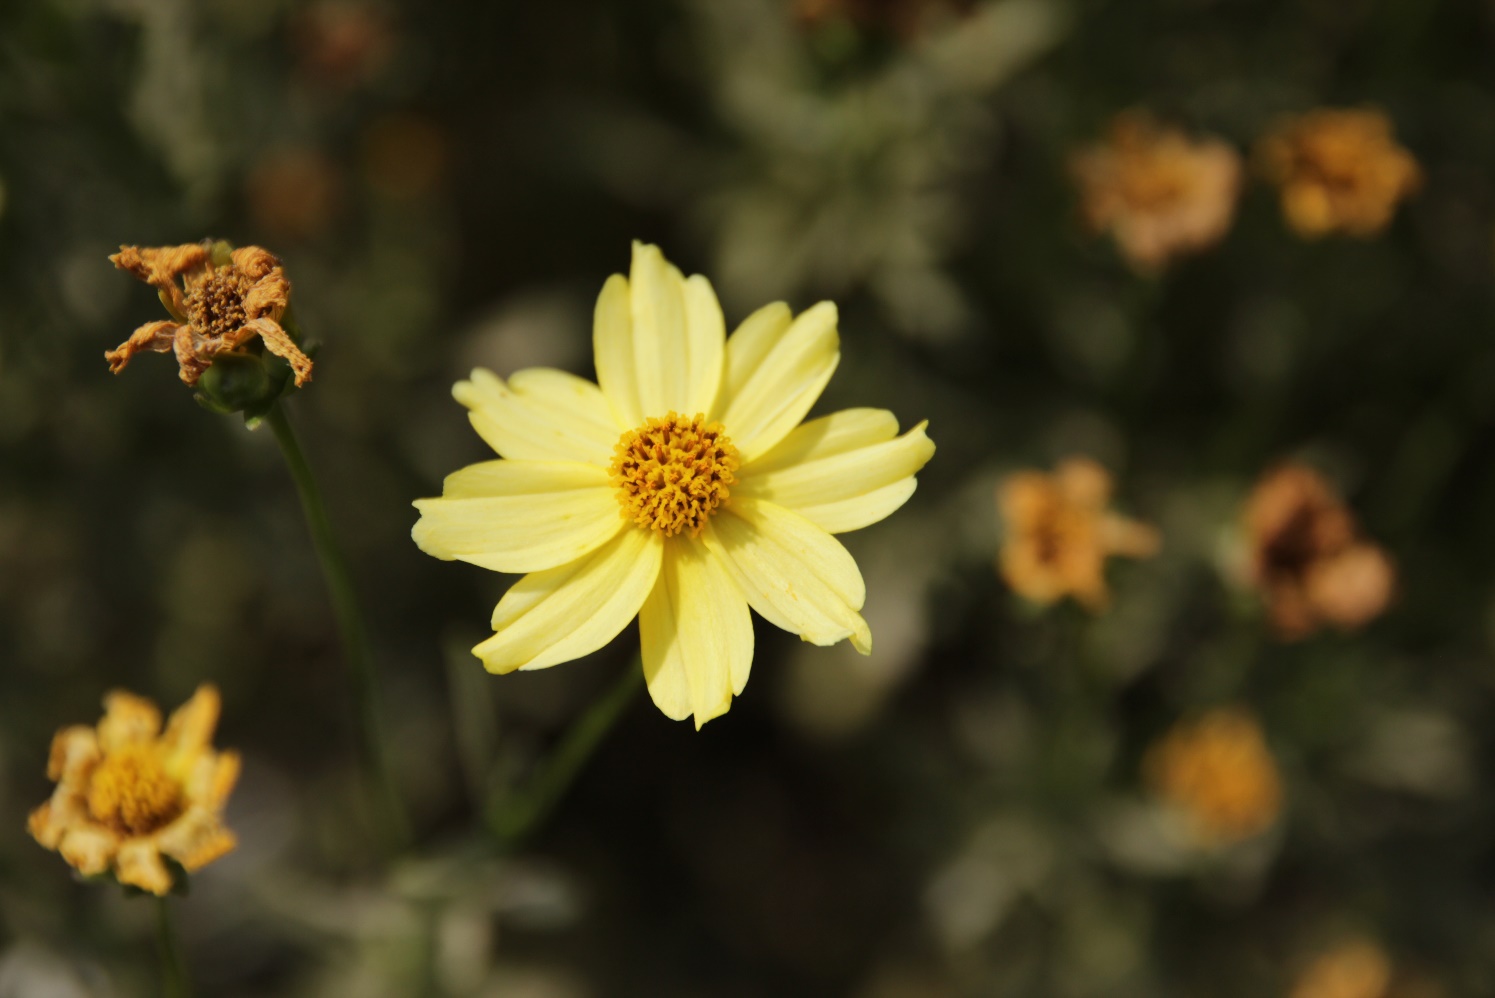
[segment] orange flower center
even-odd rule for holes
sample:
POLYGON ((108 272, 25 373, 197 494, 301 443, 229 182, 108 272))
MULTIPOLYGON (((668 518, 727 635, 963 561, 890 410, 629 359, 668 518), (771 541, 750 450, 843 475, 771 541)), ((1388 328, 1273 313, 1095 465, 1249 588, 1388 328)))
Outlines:
POLYGON ((94 819, 122 834, 136 836, 149 834, 163 827, 180 815, 184 808, 181 784, 167 772, 159 751, 152 745, 138 744, 125 746, 111 751, 95 769, 90 780, 87 796, 88 809, 94 819))
POLYGON ((688 528, 697 537, 715 511, 727 500, 740 462, 738 452, 719 423, 707 423, 703 414, 688 418, 672 411, 663 418, 649 418, 642 426, 624 433, 616 445, 610 470, 624 514, 639 525, 673 536, 688 528))
POLYGON ((188 289, 184 300, 190 324, 204 335, 211 337, 224 337, 243 326, 247 318, 244 307, 244 297, 255 282, 234 266, 216 268, 207 277, 188 289))

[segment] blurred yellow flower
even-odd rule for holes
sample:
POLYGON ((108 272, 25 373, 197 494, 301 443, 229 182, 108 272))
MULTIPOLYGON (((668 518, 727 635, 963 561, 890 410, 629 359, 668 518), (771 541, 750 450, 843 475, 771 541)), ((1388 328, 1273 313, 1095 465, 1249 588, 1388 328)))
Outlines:
POLYGON ((1386 954, 1377 946, 1366 940, 1352 940, 1322 954, 1310 963, 1299 976, 1291 992, 1291 998, 1385 998, 1390 992, 1392 980, 1392 965, 1386 954))
POLYGON ((235 752, 213 752, 210 742, 221 710, 217 689, 205 684, 170 717, 163 734, 160 711, 151 701, 119 690, 105 697, 105 715, 96 728, 75 725, 58 731, 51 748, 47 776, 58 783, 50 800, 31 813, 27 828, 42 846, 56 851, 82 874, 92 876, 112 870, 119 882, 162 896, 174 885, 162 855, 172 858, 190 873, 232 850, 237 840, 221 821, 222 809, 237 779, 241 761, 235 752))
POLYGON ((1016 592, 1034 602, 1047 605, 1071 595, 1090 610, 1103 610, 1110 598, 1103 573, 1107 556, 1148 557, 1155 553, 1161 540, 1155 529, 1108 510, 1112 486, 1110 475, 1099 464, 1085 457, 1064 460, 1051 475, 1029 470, 1009 476, 998 489, 998 506, 1006 529, 999 558, 999 571, 1016 592))
POLYGON ((1382 548, 1361 538, 1352 513, 1317 472, 1303 465, 1288 463, 1267 472, 1257 484, 1247 502, 1244 516, 1249 546, 1248 580, 1262 593, 1275 631, 1282 640, 1298 640, 1328 624, 1345 630, 1360 627, 1381 613, 1390 601, 1395 585, 1395 569, 1382 548))
POLYGON ((861 653, 870 653, 871 635, 860 613, 866 590, 854 559, 832 535, 876 523, 901 506, 915 490, 915 474, 934 453, 923 422, 902 436, 891 411, 852 408, 801 424, 839 363, 837 309, 825 301, 795 317, 782 302, 760 308, 727 339, 720 305, 706 277, 685 277, 653 246, 635 243, 630 276, 614 275, 604 285, 595 310, 594 346, 599 385, 558 370, 523 369, 505 381, 481 369, 453 389, 476 430, 503 459, 469 466, 445 479, 442 498, 419 500, 413 540, 430 555, 526 575, 500 601, 491 620, 495 633, 473 649, 492 673, 537 669, 575 659, 602 647, 638 615, 645 675, 653 701, 668 717, 702 723, 727 711, 747 682, 754 647, 749 605, 773 624, 823 646, 848 638, 861 653))
POLYGON ((1388 225, 1399 202, 1419 188, 1422 173, 1414 157, 1393 138, 1391 121, 1379 109, 1356 109, 1319 109, 1285 121, 1260 141, 1257 154, 1263 172, 1280 187, 1282 210, 1292 228, 1304 238, 1317 238, 1336 232, 1359 237, 1373 236, 1388 225))
POLYGON ((268 350, 289 362, 298 387, 311 379, 313 364, 280 324, 292 288, 276 257, 258 246, 240 247, 215 262, 214 243, 205 242, 168 247, 123 247, 109 258, 116 266, 155 288, 173 319, 145 323, 122 344, 105 355, 112 372, 119 373, 138 351, 174 352, 183 382, 193 386, 219 355, 239 352, 257 336, 268 350))
POLYGON ((1129 111, 1115 117, 1107 141, 1081 150, 1070 160, 1071 173, 1080 190, 1082 214, 1093 232, 1111 232, 1127 261, 1139 272, 1153 273, 1178 257, 1213 246, 1230 230, 1243 175, 1240 155, 1223 141, 1211 138, 1192 140, 1180 130, 1159 125, 1147 112, 1129 111))
POLYGON ((1205 844, 1229 844, 1257 835, 1275 823, 1283 804, 1279 773, 1256 719, 1242 708, 1219 708, 1177 725, 1148 751, 1143 763, 1144 777, 1153 793, 1185 814, 1197 837, 1205 844))

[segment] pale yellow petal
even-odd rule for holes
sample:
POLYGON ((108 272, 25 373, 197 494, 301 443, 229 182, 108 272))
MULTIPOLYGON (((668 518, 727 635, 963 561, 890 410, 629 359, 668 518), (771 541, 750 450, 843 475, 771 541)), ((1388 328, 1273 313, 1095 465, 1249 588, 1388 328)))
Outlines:
POLYGON ((444 497, 415 501, 421 517, 412 530, 412 537, 422 551, 444 560, 462 560, 495 571, 520 573, 545 570, 571 562, 596 549, 616 534, 626 524, 606 471, 598 466, 573 462, 499 460, 476 464, 452 474, 444 484, 444 497))
POLYGON ((91 824, 75 824, 65 830, 57 847, 64 860, 85 876, 95 876, 106 872, 121 844, 120 837, 104 826, 91 824))
POLYGON ((132 839, 124 842, 120 847, 115 862, 115 874, 120 883, 133 886, 162 897, 170 891, 173 883, 153 839, 132 839))
POLYGON ((591 382, 559 370, 537 368, 516 372, 506 383, 491 372, 481 369, 473 370, 470 380, 456 383, 452 395, 470 410, 469 418, 476 431, 500 456, 518 460, 580 461, 607 467, 620 433, 601 390, 591 382))
POLYGON ((154 837, 160 851, 176 860, 189 872, 195 871, 233 850, 237 844, 236 836, 223 825, 215 811, 201 806, 191 808, 154 837))
POLYGON ((733 695, 742 692, 748 677, 753 651, 753 632, 747 600, 717 556, 696 540, 676 538, 666 542, 659 578, 640 612, 640 635, 644 671, 652 699, 666 715, 677 721, 693 714, 697 728, 729 709, 733 695))
POLYGON ((661 562, 662 537, 653 532, 630 527, 591 554, 561 567, 526 575, 513 586, 496 607, 492 622, 496 634, 472 649, 490 672, 505 673, 520 669, 537 669, 578 658, 605 645, 633 619, 655 583, 661 562))
POLYGON ((715 519, 702 537, 724 560, 751 606, 772 623, 818 645, 830 645, 848 637, 863 655, 871 652, 871 632, 858 612, 866 596, 861 574, 849 552, 828 533, 797 514, 762 500, 734 498, 730 507, 715 519))
MULTIPOLYGON (((926 423, 921 423, 901 437, 835 451, 823 443, 828 436, 816 420, 795 430, 784 442, 804 454, 799 462, 787 465, 774 461, 774 470, 762 471, 754 464, 743 469, 733 494, 765 499, 805 515, 807 509, 837 505, 899 483, 919 471, 934 453, 934 445, 925 434, 926 423), (804 447, 793 438, 803 433, 818 444, 804 447)), ((858 513, 867 514, 886 504, 872 504, 859 508, 858 513)), ((861 522, 861 516, 850 520, 862 527, 875 520, 861 522)), ((887 499, 896 491, 879 498, 887 499)))
POLYGON ((898 435, 898 419, 888 410, 868 408, 853 408, 840 411, 800 424, 772 449, 744 467, 739 477, 776 471, 893 439, 898 435))
POLYGON ((105 713, 98 726, 98 743, 106 752, 123 745, 153 740, 159 733, 161 726, 161 715, 158 707, 149 700, 120 689, 107 694, 104 701, 105 713))
POLYGON ((629 280, 633 338, 633 376, 644 418, 655 417, 683 410, 688 400, 687 338, 682 276, 664 257, 658 247, 635 241, 633 245, 632 263, 629 280))
POLYGON ((189 769, 210 743, 221 713, 221 698, 216 686, 208 683, 199 686, 190 699, 171 714, 163 738, 170 765, 174 770, 189 769))
POLYGON ((594 358, 600 387, 620 432, 642 424, 644 418, 634 374, 633 322, 628 279, 616 273, 606 281, 599 295, 594 312, 594 358))
POLYGON ((773 449, 804 417, 824 389, 840 360, 836 306, 822 301, 786 325, 782 322, 789 312, 782 306, 769 306, 749 317, 727 342, 726 383, 717 405, 721 421, 747 463, 773 449))
POLYGON ((917 480, 911 476, 897 482, 854 497, 818 505, 800 507, 794 510, 822 529, 834 534, 854 531, 878 522, 890 515, 906 503, 916 490, 917 480))
POLYGON ((700 275, 693 275, 684 282, 684 298, 688 344, 687 360, 688 380, 685 407, 679 411, 684 415, 707 414, 713 410, 723 376, 726 334, 723 314, 717 297, 708 279, 700 275))
POLYGON ((220 809, 226 801, 237 781, 241 767, 241 758, 237 752, 226 751, 221 753, 204 752, 199 756, 185 781, 187 796, 193 803, 214 810, 220 809))
POLYGON ((91 727, 77 725, 59 730, 54 737, 50 750, 47 773, 49 779, 62 784, 80 784, 94 764, 100 759, 102 754, 95 730, 91 727))

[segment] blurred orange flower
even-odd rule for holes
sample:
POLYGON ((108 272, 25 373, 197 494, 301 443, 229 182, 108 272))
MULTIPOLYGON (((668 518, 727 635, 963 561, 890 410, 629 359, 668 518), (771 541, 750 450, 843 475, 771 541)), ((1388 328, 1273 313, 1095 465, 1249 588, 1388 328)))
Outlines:
POLYGON ((1360 538, 1352 513, 1315 470, 1299 464, 1287 464, 1267 473, 1257 484, 1246 505, 1244 519, 1250 547, 1248 571, 1250 582, 1263 594, 1274 629, 1283 640, 1298 640, 1328 624, 1345 630, 1360 627, 1384 611, 1394 590, 1395 570, 1382 548, 1360 538))
POLYGON ((152 321, 139 327, 125 342, 105 355, 112 372, 119 373, 137 352, 175 352, 182 382, 193 386, 220 354, 237 352, 257 336, 269 351, 285 359, 292 367, 298 387, 311 379, 313 364, 281 325, 291 288, 276 257, 258 246, 241 247, 218 257, 214 243, 206 242, 169 247, 122 246, 109 260, 156 289, 173 320, 152 321))
POLYGON ((273 151, 255 164, 246 180, 246 192, 249 212, 256 225, 276 237, 290 239, 314 237, 324 232, 334 216, 340 200, 342 184, 338 166, 322 151, 308 147, 292 147, 273 151))
POLYGON ((313 82, 332 89, 348 89, 365 84, 376 78, 389 62, 396 46, 397 36, 390 18, 382 6, 358 0, 322 0, 300 12, 293 23, 293 41, 298 51, 301 73, 313 82))
POLYGON ((1111 512, 1108 508, 1112 487, 1111 476, 1097 463, 1084 457, 1063 460, 1052 475, 1029 470, 1009 476, 998 489, 998 506, 1006 529, 999 559, 999 571, 1017 593, 1039 604, 1052 604, 1068 594, 1091 610, 1103 610, 1110 599, 1104 576, 1105 559, 1113 554, 1144 558, 1156 552, 1160 539, 1155 529, 1111 512))
POLYGON ((1340 945, 1316 957, 1298 977, 1291 993, 1291 998, 1386 998, 1390 993, 1392 978, 1392 963, 1379 947, 1367 940, 1353 940, 1340 945))
POLYGON ((1081 195, 1081 210, 1086 223, 1096 233, 1110 232, 1130 265, 1139 272, 1156 272, 1178 257, 1210 247, 1224 237, 1232 223, 1243 174, 1240 155, 1222 140, 1211 138, 1192 140, 1180 130, 1159 125, 1147 112, 1133 110, 1118 115, 1111 124, 1108 141, 1082 149, 1071 158, 1070 169, 1081 195))
POLYGON ((42 846, 60 852, 65 861, 88 877, 112 871, 120 882, 162 896, 174 886, 162 857, 169 856, 191 873, 234 849, 237 840, 221 821, 222 809, 237 779, 241 762, 236 752, 214 752, 210 743, 221 710, 217 689, 205 684, 170 717, 163 734, 160 711, 152 701, 118 690, 105 697, 105 715, 96 728, 78 725, 60 730, 53 740, 47 773, 58 784, 49 800, 31 813, 27 828, 42 846))
POLYGON ((1278 770, 1257 722, 1249 712, 1240 708, 1218 708, 1190 721, 1180 722, 1147 751, 1143 766, 1145 780, 1154 794, 1185 814, 1198 838, 1206 844, 1231 844, 1259 834, 1275 822, 1282 808, 1282 792, 1278 770))
POLYGON ((1319 109, 1284 121, 1260 141, 1257 152, 1262 171, 1281 188, 1281 207, 1291 227, 1303 238, 1317 238, 1336 232, 1358 237, 1374 236, 1388 225, 1399 202, 1420 187, 1421 171, 1413 156, 1395 141, 1388 116, 1374 108, 1357 109, 1319 109))

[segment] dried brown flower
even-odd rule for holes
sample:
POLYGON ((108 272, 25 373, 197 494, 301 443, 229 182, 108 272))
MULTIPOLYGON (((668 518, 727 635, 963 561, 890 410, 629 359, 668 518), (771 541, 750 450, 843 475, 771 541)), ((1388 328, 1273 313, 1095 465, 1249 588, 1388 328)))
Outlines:
POLYGON ((1256 153, 1263 172, 1280 187, 1282 210, 1292 228, 1303 238, 1317 238, 1336 232, 1359 237, 1374 236, 1388 225, 1399 202, 1421 186, 1421 170, 1412 155, 1394 140, 1390 119, 1378 109, 1319 109, 1285 121, 1261 140, 1256 153))
POLYGON ((999 558, 999 570, 1013 589, 1026 598, 1043 605, 1055 602, 1068 594, 1091 610, 1102 610, 1110 598, 1104 576, 1105 559, 1113 554, 1144 558, 1155 553, 1160 541, 1156 529, 1112 513, 1108 508, 1112 486, 1110 475, 1098 463, 1082 457, 1063 460, 1052 475, 1034 471, 1019 472, 1007 478, 998 489, 998 506, 1005 525, 1005 535, 999 558))
POLYGON ((1222 140, 1210 138, 1193 140, 1177 129, 1162 126, 1144 111, 1127 111, 1113 119, 1108 141, 1083 149, 1071 158, 1070 171, 1080 191, 1082 215, 1095 233, 1110 232, 1130 265, 1139 272, 1156 272, 1176 258, 1212 246, 1222 239, 1232 224, 1243 173, 1240 155, 1222 140))
POLYGON ((104 354, 112 372, 119 373, 138 351, 175 352, 183 382, 193 386, 219 355, 240 351, 257 336, 268 350, 289 362, 298 387, 311 379, 312 363, 280 324, 292 288, 276 257, 258 246, 234 249, 224 262, 215 264, 213 243, 205 242, 171 247, 124 247, 109 260, 153 287, 174 319, 144 323, 119 347, 104 354))
POLYGON ((1395 571, 1383 549, 1360 538, 1353 515, 1317 472, 1300 464, 1285 464, 1263 475, 1246 504, 1244 519, 1250 547, 1248 571, 1251 583, 1263 594, 1275 630, 1283 640, 1298 640, 1327 625, 1349 630, 1361 626, 1385 610, 1394 589, 1395 571))
POLYGON ((1209 845, 1226 845, 1255 836, 1270 827, 1280 813, 1283 798, 1278 771, 1256 719, 1247 711, 1239 708, 1216 708, 1190 721, 1180 722, 1149 750, 1143 762, 1144 777, 1152 792, 1185 814, 1200 841, 1209 845))

